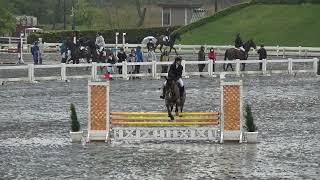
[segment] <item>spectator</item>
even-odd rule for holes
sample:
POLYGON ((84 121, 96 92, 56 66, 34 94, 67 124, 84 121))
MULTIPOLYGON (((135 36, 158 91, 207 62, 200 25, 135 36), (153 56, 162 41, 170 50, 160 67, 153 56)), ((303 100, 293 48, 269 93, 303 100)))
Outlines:
MULTIPOLYGON (((265 49, 263 44, 261 44, 260 48, 257 52, 259 55, 259 60, 262 60, 267 58, 267 54, 266 49, 265 49)), ((259 70, 262 70, 262 63, 259 63, 259 70)))
MULTIPOLYGON (((106 49, 107 60, 108 61, 106 62, 111 64, 107 66, 107 73, 110 74, 114 74, 114 71, 113 66, 116 62, 116 57, 110 49, 106 49)), ((113 78, 110 78, 110 80, 113 80, 113 78)))
POLYGON ((34 64, 38 64, 39 56, 39 49, 38 42, 36 41, 32 44, 31 49, 31 53, 33 58, 34 64))
POLYGON ((24 62, 22 56, 22 51, 23 45, 21 39, 19 39, 19 41, 17 45, 18 60, 16 63, 17 64, 24 64, 24 62))
MULTIPOLYGON (((128 62, 135 62, 135 49, 131 49, 131 51, 129 55, 128 62)), ((131 66, 130 72, 128 73, 133 74, 134 72, 134 66, 131 66)))
MULTIPOLYGON (((135 57, 135 61, 138 62, 143 62, 143 55, 141 50, 141 46, 139 46, 136 48, 135 57)), ((140 73, 140 65, 136 65, 135 68, 135 73, 138 74, 140 73)))
POLYGON ((59 49, 61 57, 61 63, 66 63, 67 57, 67 50, 65 42, 65 40, 59 41, 61 42, 61 46, 60 44, 59 49))
MULTIPOLYGON (((126 61, 127 57, 126 53, 124 52, 124 48, 122 47, 121 46, 120 50, 117 55, 118 59, 118 63, 123 63, 121 62, 126 61)), ((122 74, 122 66, 117 66, 118 70, 118 73, 121 74, 122 74)))
POLYGON ((213 63, 212 66, 213 72, 215 72, 215 68, 216 54, 214 50, 214 48, 210 48, 210 50, 208 54, 208 58, 210 61, 211 59, 213 63))
MULTIPOLYGON (((204 46, 201 46, 201 47, 198 53, 198 61, 205 61, 205 53, 204 48, 205 50, 204 46)), ((199 70, 199 72, 203 72, 203 70, 205 66, 205 64, 198 64, 199 70)), ((200 77, 203 77, 201 74, 200 77)))
MULTIPOLYGON (((150 47, 150 51, 149 49, 147 56, 147 61, 150 62, 156 61, 156 55, 152 47, 150 47)), ((151 73, 151 69, 149 65, 148 69, 148 73, 151 73)))

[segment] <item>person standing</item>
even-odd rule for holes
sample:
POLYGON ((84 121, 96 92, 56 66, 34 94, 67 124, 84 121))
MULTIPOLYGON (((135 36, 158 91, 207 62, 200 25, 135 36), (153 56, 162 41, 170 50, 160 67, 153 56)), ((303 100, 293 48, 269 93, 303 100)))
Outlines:
POLYGON ((65 44, 65 40, 61 40, 60 43, 61 43, 59 47, 59 49, 61 57, 61 63, 66 63, 67 57, 67 49, 65 44))
MULTIPOLYGON (((205 50, 204 46, 201 46, 199 51, 198 54, 198 61, 205 61, 205 51, 203 50, 205 50)), ((199 72, 203 72, 203 70, 205 66, 205 64, 198 64, 199 70, 199 72)), ((201 74, 200 77, 203 77, 201 74)))
MULTIPOLYGON (((149 52, 148 50, 147 58, 147 62, 152 62, 157 60, 156 55, 152 47, 151 46, 149 52)), ((151 69, 149 65, 148 69, 148 73, 151 73, 151 69)))
MULTIPOLYGON (((128 57, 128 62, 135 62, 135 49, 131 49, 131 51, 128 57)), ((134 72, 134 66, 131 65, 130 72, 128 73, 133 74, 134 72)))
MULTIPOLYGON (((123 47, 121 47, 120 50, 117 55, 118 59, 118 63, 123 63, 121 62, 126 61, 127 57, 126 53, 125 52, 123 47)), ((118 70, 118 73, 121 74, 122 74, 122 66, 117 66, 118 70)))
POLYGON ((19 41, 17 45, 18 60, 16 63, 17 64, 24 64, 24 62, 22 58, 22 54, 23 46, 22 41, 20 38, 19 41))
POLYGON ((38 42, 36 41, 32 44, 31 48, 31 52, 33 59, 35 65, 38 64, 39 60, 39 49, 38 42))
MULTIPOLYGON (((141 46, 139 46, 136 48, 135 57, 136 62, 143 62, 143 56, 141 48, 141 46)), ((135 73, 138 74, 140 73, 140 65, 136 65, 135 68, 135 73)))
MULTIPOLYGON (((266 49, 265 49, 263 44, 261 44, 260 48, 257 52, 259 55, 259 60, 262 60, 267 58, 267 53, 266 49)), ((262 70, 262 63, 259 63, 259 70, 262 70)))
POLYGON ((210 48, 208 55, 208 59, 211 60, 212 60, 212 68, 213 72, 215 72, 215 68, 216 54, 214 50, 214 48, 210 48))

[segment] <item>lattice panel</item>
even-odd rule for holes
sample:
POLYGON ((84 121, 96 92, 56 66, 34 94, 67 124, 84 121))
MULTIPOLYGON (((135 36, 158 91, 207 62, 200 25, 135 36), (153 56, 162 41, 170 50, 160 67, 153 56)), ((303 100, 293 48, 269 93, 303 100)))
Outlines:
POLYGON ((224 129, 227 130, 240 130, 240 86, 236 85, 224 85, 223 91, 224 95, 223 103, 224 113, 224 129))
POLYGON ((106 86, 98 85, 94 85, 90 86, 91 90, 90 109, 91 126, 91 130, 106 130, 106 122, 107 118, 106 103, 107 102, 106 97, 107 92, 106 94, 107 89, 106 86))
POLYGON ((142 127, 114 127, 113 130, 114 139, 117 140, 161 140, 208 140, 217 141, 220 137, 220 133, 217 128, 207 127, 177 127, 179 128, 171 127, 152 127, 148 128, 142 127))

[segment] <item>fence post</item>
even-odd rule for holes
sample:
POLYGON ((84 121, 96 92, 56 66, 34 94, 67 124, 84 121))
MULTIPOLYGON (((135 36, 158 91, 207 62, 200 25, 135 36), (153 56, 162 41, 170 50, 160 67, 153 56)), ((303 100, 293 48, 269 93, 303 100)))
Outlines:
POLYGON ((157 72, 156 61, 153 60, 152 63, 152 77, 153 79, 157 79, 157 74, 156 76, 157 72))
POLYGON ((263 61, 262 67, 263 75, 266 75, 267 71, 267 60, 265 59, 261 60, 263 61))
POLYGON ((179 49, 178 47, 180 53, 181 49, 181 44, 178 45, 179 49))
POLYGON ((240 60, 238 59, 236 59, 236 74, 239 78, 240 74, 240 60))
POLYGON ((208 60, 208 74, 209 76, 213 76, 213 71, 212 67, 213 63, 213 60, 208 60))
POLYGON ((315 59, 314 64, 314 65, 316 69, 315 70, 317 71, 314 71, 318 74, 316 75, 320 75, 320 60, 317 58, 313 58, 315 59))
POLYGON ((117 54, 118 44, 118 38, 119 32, 116 32, 115 36, 115 40, 116 46, 115 45, 116 51, 115 49, 115 54, 117 54))
POLYGON ((283 46, 283 58, 285 58, 285 48, 283 46))
POLYGON ((97 63, 96 62, 92 62, 91 75, 92 80, 97 80, 97 63))
POLYGON ((122 33, 122 45, 124 46, 125 45, 125 41, 126 33, 122 33))
POLYGON ((301 54, 302 49, 301 48, 303 47, 299 46, 298 49, 299 47, 299 56, 300 58, 301 54))
POLYGON ((65 63, 61 63, 61 79, 62 81, 66 81, 67 80, 66 77, 66 64, 65 63))
POLYGON ((292 58, 289 58, 288 61, 288 72, 289 74, 293 74, 292 65, 292 58))
POLYGON ((29 82, 33 83, 34 81, 34 64, 28 64, 28 72, 29 82))
POLYGON ((124 80, 128 80, 129 78, 128 79, 127 66, 127 61, 123 61, 122 64, 122 77, 124 80))
POLYGON ((183 66, 183 70, 182 75, 184 78, 188 78, 190 77, 186 76, 186 64, 185 60, 182 60, 181 65, 183 66))
POLYGON ((279 45, 277 45, 276 52, 276 56, 279 56, 279 45))

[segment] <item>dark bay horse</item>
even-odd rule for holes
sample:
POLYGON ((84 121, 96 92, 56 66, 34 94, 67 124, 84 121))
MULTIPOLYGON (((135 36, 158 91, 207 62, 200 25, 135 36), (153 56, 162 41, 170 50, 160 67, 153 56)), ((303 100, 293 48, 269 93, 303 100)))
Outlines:
POLYGON ((67 40, 66 45, 66 46, 71 52, 71 56, 68 60, 68 62, 72 61, 74 65, 75 64, 79 64, 80 63, 80 59, 86 59, 87 63, 93 62, 97 62, 97 54, 95 50, 95 42, 88 40, 80 39, 75 45, 71 40, 67 40))
POLYGON ((178 54, 176 50, 176 48, 174 48, 175 42, 177 39, 180 40, 181 40, 180 34, 178 33, 174 33, 169 35, 169 40, 168 42, 163 40, 165 36, 166 35, 161 35, 157 40, 155 47, 155 50, 160 44, 160 51, 162 54, 162 48, 163 46, 167 46, 170 47, 169 54, 170 54, 172 49, 174 49, 177 56, 178 54))
MULTIPOLYGON (((249 40, 243 44, 243 48, 245 49, 245 52, 242 51, 235 48, 231 48, 226 50, 224 60, 234 60, 238 59, 243 60, 247 60, 248 56, 248 52, 249 52, 251 47, 254 47, 252 48, 256 49, 256 44, 252 41, 254 40, 249 40)), ((226 68, 224 63, 223 66, 223 70, 226 71, 227 71, 229 66, 230 66, 233 72, 233 68, 231 63, 228 63, 226 68)), ((245 69, 245 63, 241 63, 242 65, 242 69, 240 70, 244 71, 245 69)))
POLYGON ((186 93, 185 90, 181 96, 180 94, 180 90, 175 80, 166 78, 167 80, 166 86, 163 88, 166 88, 165 98, 165 102, 168 113, 168 118, 169 116, 171 120, 174 120, 174 116, 172 114, 173 107, 175 106, 175 115, 178 116, 179 116, 179 109, 181 113, 183 110, 184 105, 186 97, 186 93))

